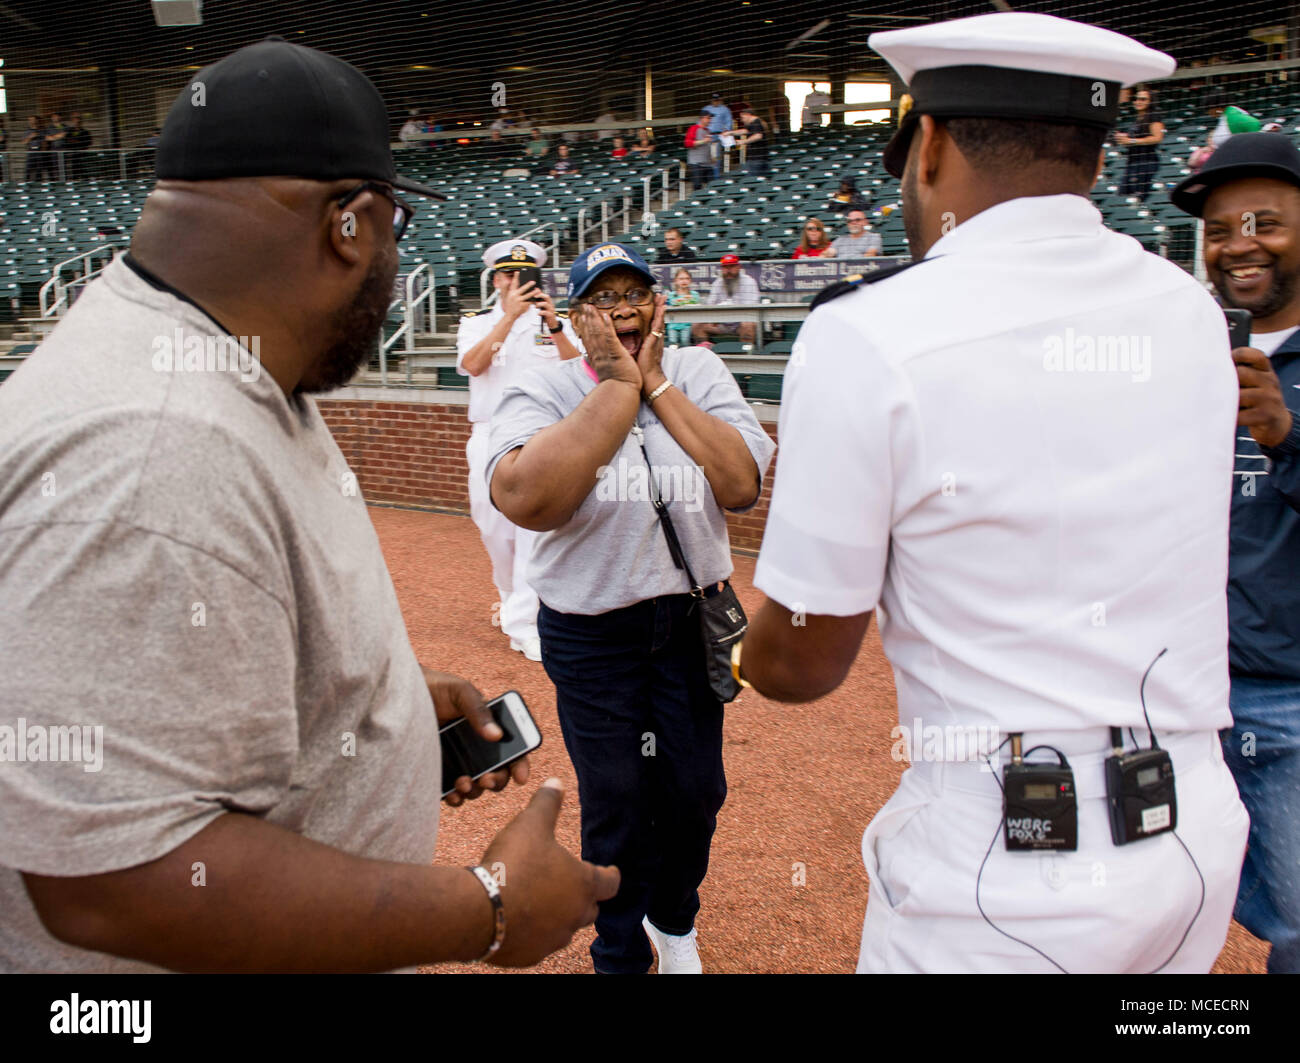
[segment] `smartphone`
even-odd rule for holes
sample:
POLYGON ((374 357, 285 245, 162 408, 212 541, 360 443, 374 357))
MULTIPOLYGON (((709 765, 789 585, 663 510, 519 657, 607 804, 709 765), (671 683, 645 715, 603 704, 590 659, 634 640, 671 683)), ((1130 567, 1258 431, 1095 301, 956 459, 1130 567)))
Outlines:
POLYGON ((530 280, 536 286, 531 294, 535 300, 540 294, 542 289, 542 274, 540 268, 533 266, 520 268, 516 271, 518 275, 517 288, 523 288, 530 280))
POLYGON ((542 745, 540 732, 520 694, 511 690, 487 703, 487 708, 504 733, 500 742, 491 742, 480 737, 465 718, 459 718, 440 729, 442 757, 442 784, 444 797, 454 791, 456 779, 467 775, 474 779, 513 762, 542 745))
POLYGON ((1252 323, 1252 312, 1242 309, 1225 309, 1224 313, 1228 323, 1230 338, 1230 345, 1232 349, 1250 346, 1250 339, 1252 323))

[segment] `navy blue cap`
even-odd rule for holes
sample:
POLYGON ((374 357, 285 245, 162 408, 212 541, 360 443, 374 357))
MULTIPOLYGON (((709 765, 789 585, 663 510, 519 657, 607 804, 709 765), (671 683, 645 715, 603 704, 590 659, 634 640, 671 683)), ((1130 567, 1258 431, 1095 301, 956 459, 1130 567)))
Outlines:
POLYGON ((1228 138, 1211 156, 1199 172, 1184 179, 1170 193, 1171 200, 1178 208, 1196 217, 1202 216, 1207 198, 1214 189, 1227 182, 1250 177, 1269 177, 1300 186, 1300 153, 1287 136, 1276 133, 1254 132, 1236 134, 1228 138))
POLYGON ((598 245, 577 257, 571 267, 567 295, 570 300, 580 296, 600 273, 614 267, 630 268, 641 273, 652 286, 657 281, 645 260, 637 251, 624 245, 612 243, 598 245))

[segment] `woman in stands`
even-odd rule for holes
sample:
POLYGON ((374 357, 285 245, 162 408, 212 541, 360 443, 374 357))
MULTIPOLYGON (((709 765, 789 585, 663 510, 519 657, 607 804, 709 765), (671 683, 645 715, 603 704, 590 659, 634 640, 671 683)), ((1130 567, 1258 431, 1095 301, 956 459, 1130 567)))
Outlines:
MULTIPOLYGON (((701 301, 699 294, 693 289, 693 279, 688 270, 683 267, 678 269, 673 275, 673 288, 667 295, 666 305, 670 307, 688 305, 699 305, 701 301)), ((689 346, 691 339, 691 324, 687 322, 678 322, 666 325, 667 342, 671 346, 689 346)))
POLYGON ((656 147, 649 134, 649 130, 641 129, 639 135, 638 142, 630 148, 631 152, 645 158, 654 152, 656 147))
POLYGON ((792 254, 792 258, 797 259, 807 257, 820 257, 831 249, 831 242, 823 224, 817 217, 810 217, 805 222, 801 241, 792 254))
POLYGON ((1145 201, 1151 190, 1151 185, 1159 164, 1158 145, 1163 141, 1165 129, 1155 110, 1151 91, 1140 85, 1135 91, 1133 99, 1134 119, 1128 130, 1116 132, 1114 138, 1117 145, 1128 147, 1127 167, 1120 191, 1124 196, 1135 196, 1140 201, 1145 201))
POLYGON ((654 294, 655 277, 635 249, 604 243, 578 257, 571 270, 568 292, 573 322, 584 344, 586 356, 517 378, 493 417, 487 477, 493 503, 515 524, 538 531, 528 575, 541 600, 538 618, 544 668, 554 683, 561 730, 578 777, 584 857, 599 864, 619 866, 622 878, 618 896, 601 904, 591 954, 598 973, 644 973, 650 969, 654 941, 661 973, 700 973, 694 926, 718 812, 727 792, 722 760, 723 705, 710 687, 697 609, 685 573, 676 567, 647 489, 652 482, 667 505, 686 562, 710 598, 733 571, 724 512, 746 510, 756 503, 774 448, 720 357, 700 347, 663 347, 665 296, 654 294))

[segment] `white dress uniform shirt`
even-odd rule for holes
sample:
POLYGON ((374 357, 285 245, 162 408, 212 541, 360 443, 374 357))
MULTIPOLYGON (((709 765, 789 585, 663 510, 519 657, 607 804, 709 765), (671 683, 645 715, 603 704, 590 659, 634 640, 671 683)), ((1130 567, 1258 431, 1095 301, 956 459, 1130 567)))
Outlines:
POLYGON ((1116 726, 1143 727, 1139 679, 1162 648, 1169 648, 1146 684, 1145 702, 1156 731, 1210 731, 1229 725, 1226 597, 1229 502, 1238 388, 1222 312, 1189 274, 1104 227, 1096 207, 1080 196, 1056 195, 1005 201, 969 219, 936 241, 924 260, 906 271, 835 299, 814 310, 802 329, 786 376, 780 422, 780 459, 755 585, 784 606, 817 614, 853 615, 877 608, 883 647, 894 669, 902 724, 986 726, 1068 746, 1070 734, 1116 726))
MULTIPOLYGON (((538 310, 531 307, 516 320, 487 371, 469 378, 470 397, 468 413, 470 422, 483 423, 489 422, 506 389, 525 371, 539 365, 554 365, 560 361, 557 347, 538 310)), ((490 311, 461 319, 457 339, 457 370, 462 375, 469 375, 462 366, 466 353, 486 336, 501 321, 504 311, 498 302, 490 311)), ((580 352, 583 348, 568 317, 560 317, 564 334, 580 352)))

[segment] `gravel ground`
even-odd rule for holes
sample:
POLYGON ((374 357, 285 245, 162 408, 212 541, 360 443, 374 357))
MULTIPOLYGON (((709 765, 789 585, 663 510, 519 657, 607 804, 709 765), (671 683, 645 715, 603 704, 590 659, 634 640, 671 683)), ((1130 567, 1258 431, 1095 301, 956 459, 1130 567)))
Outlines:
MULTIPOLYGON (((706 972, 848 972, 854 970, 868 889, 859 851, 863 828, 895 788, 904 766, 891 759, 889 732, 897 721, 893 682, 874 624, 848 680, 831 696, 809 706, 783 706, 747 691, 729 707, 725 732, 725 759, 730 791, 713 842, 710 872, 701 889, 702 909, 697 921, 699 949, 706 972)), ((413 645, 423 663, 467 677, 489 697, 512 688, 520 691, 542 730, 543 746, 532 758, 533 779, 526 788, 485 796, 459 809, 443 808, 437 855, 439 864, 476 864, 495 833, 522 808, 537 783, 553 774, 565 781, 566 797, 558 828, 559 841, 575 853, 580 849, 576 780, 561 740, 552 688, 541 666, 512 651, 491 617, 496 598, 487 557, 469 518, 372 506, 371 513, 391 571, 413 645)), ((1262 973, 1268 947, 1234 924, 1214 970, 1225 973, 1262 973)), ((575 973, 591 972, 588 947, 595 933, 588 928, 533 970, 575 973)), ((752 588, 753 559, 737 556, 733 581, 747 611, 756 612, 764 597, 752 588)), ((439 970, 491 970, 451 965, 439 970)))

